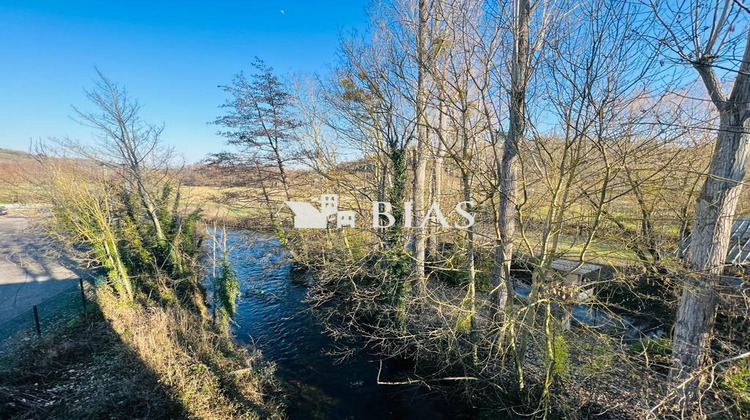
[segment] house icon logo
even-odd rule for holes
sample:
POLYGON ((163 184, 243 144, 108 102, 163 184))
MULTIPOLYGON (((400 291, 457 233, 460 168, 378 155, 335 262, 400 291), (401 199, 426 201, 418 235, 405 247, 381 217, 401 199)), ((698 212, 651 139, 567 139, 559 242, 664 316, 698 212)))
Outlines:
POLYGON ((329 220, 335 219, 337 228, 346 227, 355 227, 355 213, 352 211, 338 211, 338 195, 334 194, 322 194, 320 198, 321 210, 316 209, 312 204, 304 202, 299 202, 285 201, 285 204, 291 209, 294 214, 294 228, 326 229, 329 220))

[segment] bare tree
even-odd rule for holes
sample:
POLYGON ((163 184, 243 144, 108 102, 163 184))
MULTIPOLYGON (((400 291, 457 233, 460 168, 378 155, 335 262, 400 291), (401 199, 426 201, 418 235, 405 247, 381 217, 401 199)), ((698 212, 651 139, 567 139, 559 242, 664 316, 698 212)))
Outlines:
POLYGON ((137 99, 131 98, 126 89, 109 80, 102 72, 96 69, 98 79, 93 89, 86 91, 86 96, 94 107, 93 112, 74 107, 79 122, 96 130, 93 134, 95 141, 91 144, 66 139, 60 141, 61 145, 73 153, 107 167, 115 169, 127 182, 140 199, 147 212, 156 232, 157 239, 161 242, 165 241, 166 236, 157 212, 154 195, 154 186, 160 183, 167 174, 171 161, 172 149, 164 146, 161 141, 161 134, 164 127, 146 123, 139 117, 142 106, 137 99))
POLYGON ((243 73, 239 73, 230 85, 219 86, 231 95, 231 99, 221 106, 228 110, 226 114, 217 118, 214 123, 230 129, 219 133, 226 138, 230 145, 238 146, 243 153, 251 155, 261 166, 274 165, 277 170, 277 177, 283 188, 286 200, 291 200, 287 170, 287 165, 296 152, 296 143, 295 130, 301 125, 293 111, 293 97, 284 84, 261 59, 256 58, 252 65, 256 71, 249 80, 243 73))
POLYGON ((706 91, 719 113, 718 133, 707 177, 697 198, 694 223, 687 257, 690 273, 683 289, 673 334, 673 350, 674 366, 670 376, 678 394, 680 408, 688 417, 703 417, 699 404, 701 387, 705 384, 706 376, 703 370, 711 361, 710 348, 717 307, 717 282, 723 271, 731 233, 731 228, 747 167, 750 137, 750 33, 748 23, 748 12, 738 0, 716 0, 712 2, 687 1, 676 4, 649 2, 654 16, 662 25, 665 33, 657 39, 660 44, 671 50, 676 59, 693 67, 705 85, 706 91), (724 90, 720 76, 734 74, 728 93, 724 90))
POLYGON ((548 4, 542 1, 516 0, 511 10, 511 36, 513 40, 513 48, 510 60, 510 77, 508 97, 508 129, 505 136, 501 161, 498 166, 498 189, 499 199, 498 226, 499 236, 495 255, 496 265, 493 281, 492 303, 496 312, 503 311, 512 292, 510 269, 513 253, 513 242, 515 234, 518 199, 520 160, 518 147, 525 134, 527 126, 527 91, 534 69, 535 54, 542 48, 549 18, 548 4), (540 15, 536 22, 536 39, 532 39, 531 34, 532 15, 536 13, 540 15))
POLYGON ((174 171, 173 149, 162 144, 161 136, 164 126, 151 124, 143 121, 140 114, 142 106, 137 99, 131 97, 126 89, 109 80, 102 72, 96 69, 98 79, 92 89, 86 91, 86 95, 93 107, 91 111, 73 107, 76 114, 74 119, 84 125, 94 129, 92 142, 82 142, 66 138, 56 140, 68 154, 93 161, 105 167, 112 169, 125 180, 129 192, 135 195, 142 204, 153 227, 158 245, 167 251, 171 263, 178 271, 182 269, 183 263, 178 243, 169 243, 157 203, 162 188, 174 171))

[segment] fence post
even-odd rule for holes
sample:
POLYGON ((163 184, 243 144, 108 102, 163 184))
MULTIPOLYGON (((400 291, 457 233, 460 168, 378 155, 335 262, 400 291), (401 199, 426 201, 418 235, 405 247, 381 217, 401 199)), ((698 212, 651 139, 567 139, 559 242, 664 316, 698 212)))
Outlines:
POLYGON ((33 305, 33 310, 34 316, 36 329, 38 337, 41 337, 41 331, 39 317, 37 305, 33 305))
POLYGON ((81 293, 82 305, 83 311, 85 314, 86 308, 86 299, 84 289, 83 279, 81 278, 79 278, 79 282, 81 293))

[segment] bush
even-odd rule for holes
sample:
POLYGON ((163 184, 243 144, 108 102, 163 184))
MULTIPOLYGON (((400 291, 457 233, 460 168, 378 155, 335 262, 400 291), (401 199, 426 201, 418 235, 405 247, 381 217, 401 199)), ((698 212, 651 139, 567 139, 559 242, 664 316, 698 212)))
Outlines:
POLYGON ((738 418, 746 418, 750 417, 750 361, 745 359, 727 369, 719 379, 719 384, 722 391, 724 391, 724 396, 731 401, 737 410, 738 418))

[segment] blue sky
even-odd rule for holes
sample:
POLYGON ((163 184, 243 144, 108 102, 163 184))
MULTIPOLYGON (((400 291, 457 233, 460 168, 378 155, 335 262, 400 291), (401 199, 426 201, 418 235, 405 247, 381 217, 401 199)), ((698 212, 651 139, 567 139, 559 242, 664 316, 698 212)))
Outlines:
POLYGON ((335 61, 339 35, 354 28, 364 28, 366 0, 318 1, 157 1, 149 2, 0 0, 0 147, 27 151, 30 140, 69 136, 83 140, 90 139, 90 130, 71 121, 71 104, 84 109, 88 106, 82 89, 92 85, 95 65, 111 79, 123 85, 144 104, 143 117, 150 122, 166 124, 164 139, 191 161, 197 161, 207 154, 224 148, 223 139, 215 135, 218 127, 206 124, 220 114, 219 106, 226 98, 217 85, 228 83, 236 72, 249 69, 254 56, 260 57, 282 74, 325 71, 327 65, 335 61))

